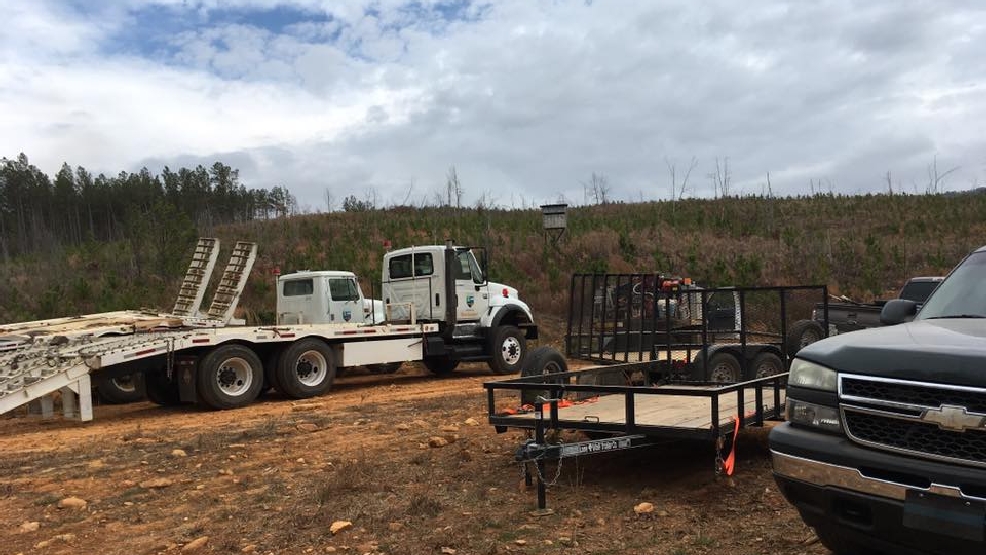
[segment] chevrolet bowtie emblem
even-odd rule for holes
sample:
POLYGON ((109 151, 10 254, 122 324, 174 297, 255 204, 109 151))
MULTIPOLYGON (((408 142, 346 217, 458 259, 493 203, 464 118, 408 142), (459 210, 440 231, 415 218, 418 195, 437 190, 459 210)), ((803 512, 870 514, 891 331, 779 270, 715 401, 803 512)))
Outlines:
POLYGON ((986 431, 986 414, 969 413, 965 407, 952 405, 941 405, 938 409, 926 409, 921 417, 921 420, 928 422, 937 424, 941 429, 962 432, 971 429, 983 430, 986 431))

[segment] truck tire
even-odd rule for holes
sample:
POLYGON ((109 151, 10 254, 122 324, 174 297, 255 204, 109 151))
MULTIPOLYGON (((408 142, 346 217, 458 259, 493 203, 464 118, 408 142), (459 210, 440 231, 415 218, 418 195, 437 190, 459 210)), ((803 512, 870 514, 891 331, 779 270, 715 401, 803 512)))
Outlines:
POLYGON ((139 372, 130 375, 98 380, 97 386, 97 392, 100 399, 107 403, 114 404, 125 404, 139 401, 145 398, 146 392, 143 373, 139 372))
POLYGON ((793 356, 803 348, 810 344, 823 339, 825 335, 822 325, 813 320, 798 320, 791 325, 787 332, 787 336, 785 339, 785 344, 788 356, 793 356))
POLYGON ((460 363, 447 357, 437 357, 435 358, 426 358, 423 362, 426 368, 438 377, 446 377, 450 375, 460 363))
MULTIPOLYGON (((547 346, 541 346, 529 352, 525 358, 521 371, 521 377, 539 377, 568 372, 567 364, 563 356, 556 350, 547 346)), ((521 390, 521 404, 535 404, 539 396, 547 398, 550 394, 550 390, 521 390)), ((558 382, 551 379, 552 384, 558 382)))
POLYGON ((280 359, 276 379, 283 393, 289 397, 296 399, 310 398, 328 392, 332 385, 336 375, 335 353, 324 341, 314 338, 306 338, 295 342, 285 349, 280 359))
POLYGON ((707 375, 703 366, 703 360, 701 352, 693 359, 693 376, 698 381, 706 381, 718 383, 737 383, 742 375, 742 366, 736 356, 727 352, 716 352, 711 357, 708 364, 707 375))
POLYGON ((492 335, 490 346, 491 359, 488 365, 494 373, 500 375, 514 374, 520 371, 527 351, 526 340, 524 333, 518 327, 507 325, 497 327, 492 335))
POLYGON ((144 375, 144 379, 145 389, 148 400, 156 404, 163 406, 175 406, 181 404, 179 389, 177 383, 169 381, 162 371, 158 372, 150 372, 144 375))
POLYGON ((219 346, 210 351, 200 360, 197 375, 197 391, 200 402, 211 408, 221 410, 236 408, 246 405, 256 399, 262 389, 264 380, 262 363, 254 351, 243 345, 232 344, 219 346))
POLYGON ((403 364, 402 362, 390 362, 392 363, 371 364, 365 365, 371 374, 376 374, 380 375, 385 374, 392 374, 397 372, 403 364))
POLYGON ((779 356, 771 352, 764 351, 760 353, 753 359, 752 368, 753 378, 763 378, 783 373, 785 371, 784 364, 779 356))

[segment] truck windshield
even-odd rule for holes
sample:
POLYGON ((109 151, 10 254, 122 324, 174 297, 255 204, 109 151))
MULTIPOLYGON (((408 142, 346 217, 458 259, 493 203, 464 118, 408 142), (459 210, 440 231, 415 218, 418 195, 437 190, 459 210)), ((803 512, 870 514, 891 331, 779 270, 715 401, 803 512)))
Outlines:
POLYGON ((904 285, 899 295, 899 298, 913 301, 920 304, 924 302, 940 281, 911 281, 904 285))
POLYGON ((967 257, 944 281, 939 284, 932 295, 928 298, 916 319, 986 317, 986 288, 981 286, 986 280, 986 252, 976 252, 967 257))

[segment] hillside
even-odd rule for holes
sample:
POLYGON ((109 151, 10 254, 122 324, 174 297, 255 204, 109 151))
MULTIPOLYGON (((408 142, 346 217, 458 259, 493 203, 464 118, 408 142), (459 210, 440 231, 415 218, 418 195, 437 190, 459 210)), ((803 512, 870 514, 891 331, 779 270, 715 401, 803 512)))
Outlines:
POLYGON ((825 283, 835 292, 863 300, 882 296, 912 275, 946 273, 964 254, 986 241, 986 195, 960 195, 916 195, 818 196, 807 198, 774 198, 754 197, 600 205, 569 208, 567 232, 554 247, 545 240, 539 209, 509 210, 399 207, 390 209, 315 214, 245 222, 197 231, 193 229, 142 234, 147 239, 84 244, 18 255, 0 268, 0 322, 136 307, 170 308, 197 234, 219 236, 228 250, 236 239, 256 241, 260 247, 259 258, 241 304, 250 319, 270 316, 275 303, 272 269, 351 269, 364 277, 364 286, 379 289, 379 265, 386 239, 396 247, 454 240, 461 243, 487 246, 491 253, 491 278, 517 286, 537 314, 563 316, 571 272, 667 272, 690 276, 703 285, 825 283))

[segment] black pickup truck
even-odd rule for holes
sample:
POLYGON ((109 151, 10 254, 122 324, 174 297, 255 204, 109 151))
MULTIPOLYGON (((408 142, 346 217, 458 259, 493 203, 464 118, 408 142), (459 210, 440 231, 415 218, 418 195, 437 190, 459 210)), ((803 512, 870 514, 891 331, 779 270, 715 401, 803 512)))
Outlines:
POLYGON ((886 326, 828 338, 803 348, 791 364, 787 393, 787 422, 774 428, 769 437, 775 478, 785 498, 798 509, 804 521, 815 529, 821 543, 839 555, 858 553, 980 555, 986 553, 986 313, 986 246, 968 255, 933 292, 918 313, 914 300, 892 300, 883 307, 881 318, 886 326))
MULTIPOLYGON (((834 302, 828 302, 828 308, 829 336, 867 328, 881 326, 880 315, 883 307, 888 301, 877 301, 873 303, 860 303, 854 302, 844 297, 834 297, 834 302)), ((920 306, 944 278, 939 276, 932 277, 914 277, 908 280, 900 290, 896 298, 913 301, 920 306)), ((818 303, 813 311, 812 319, 820 323, 825 321, 824 305, 818 303)))

